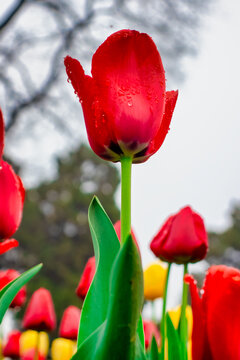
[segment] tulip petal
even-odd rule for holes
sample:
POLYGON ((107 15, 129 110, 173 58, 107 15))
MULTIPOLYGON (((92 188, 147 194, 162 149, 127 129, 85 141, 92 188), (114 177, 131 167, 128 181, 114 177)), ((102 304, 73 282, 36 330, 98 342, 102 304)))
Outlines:
POLYGON ((113 153, 107 149, 111 147, 111 142, 114 137, 112 133, 106 116, 101 107, 101 103, 98 98, 98 92, 93 79, 89 76, 85 75, 84 71, 79 61, 68 56, 66 56, 64 62, 68 77, 82 105, 89 142, 94 152, 98 155, 107 160, 111 159, 111 160, 115 161, 119 160, 119 156, 115 154, 114 148, 113 147, 113 153), (110 157, 109 151, 112 155, 110 157))
POLYGON ((13 239, 7 239, 0 243, 0 255, 3 254, 8 251, 15 247, 17 247, 19 244, 17 240, 13 239))
POLYGON ((165 109, 162 122, 158 132, 155 137, 152 141, 146 154, 146 155, 151 156, 159 150, 159 149, 162 145, 169 130, 170 125, 173 113, 176 103, 178 96, 178 91, 170 91, 166 92, 166 100, 165 109))
POLYGON ((165 77, 164 70, 161 59, 155 44, 147 34, 129 30, 122 30, 111 35, 97 50, 92 59, 92 75, 99 93, 103 110, 111 124, 115 135, 118 142, 124 151, 137 152, 143 150, 149 143, 156 134, 160 126, 164 109, 165 85, 165 77))
POLYGON ((19 226, 22 217, 23 205, 25 193, 20 177, 17 176, 10 165, 6 162, 2 160, 0 172, 0 239, 5 239, 11 237, 15 233, 19 226))
POLYGON ((4 122, 3 115, 1 109, 0 110, 0 164, 1 162, 3 152, 4 144, 4 122))

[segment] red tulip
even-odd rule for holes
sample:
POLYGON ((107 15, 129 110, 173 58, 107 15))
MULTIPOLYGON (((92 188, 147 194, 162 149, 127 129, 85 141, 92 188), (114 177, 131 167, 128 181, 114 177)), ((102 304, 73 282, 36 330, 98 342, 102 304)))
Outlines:
POLYGON ((240 308, 239 304, 240 294, 240 271, 234 268, 222 265, 210 267, 206 275, 204 285, 200 292, 201 298, 196 286, 196 282, 192 276, 188 275, 185 276, 185 281, 190 284, 190 290, 192 302, 193 318, 192 349, 192 356, 193 360, 235 360, 240 359, 240 308))
POLYGON ((70 306, 64 311, 63 316, 60 324, 59 335, 59 336, 65 338, 73 340, 77 340, 78 335, 78 331, 80 319, 80 315, 81 313, 80 309, 75 306, 70 306))
POLYGON ((6 239, 11 237, 15 233, 19 226, 21 221, 22 215, 25 192, 20 177, 16 175, 11 166, 6 162, 2 160, 1 164, 0 175, 0 239, 6 239))
POLYGON ((196 213, 188 206, 179 211, 178 213, 169 217, 152 241, 150 247, 155 255, 164 261, 173 262, 180 264, 192 262, 193 263, 201 260, 205 257, 208 247, 208 240, 203 220, 200 215, 196 213))
POLYGON ((154 336, 158 345, 160 344, 160 334, 156 325, 154 322, 150 321, 143 320, 143 325, 145 340, 145 348, 148 349, 151 344, 153 336, 154 336))
POLYGON ((36 349, 34 348, 27 350, 21 357, 21 360, 44 360, 47 358, 44 355, 39 352, 38 353, 37 355, 36 353, 36 349))
POLYGON ((38 290, 34 292, 27 307, 23 320, 23 329, 30 329, 40 331, 51 331, 55 329, 56 323, 56 318, 53 301, 50 293, 47 289, 43 288, 39 288, 38 290))
POLYGON ((4 357, 8 357, 14 359, 18 359, 20 355, 20 340, 21 332, 17 330, 12 330, 8 335, 6 343, 3 348, 3 355, 4 357))
POLYGON ((155 44, 150 37, 146 34, 131 30, 121 30, 111 35, 97 50, 92 59, 92 77, 85 75, 83 68, 77 60, 68 56, 64 59, 68 77, 82 105, 89 142, 94 152, 105 160, 119 161, 122 155, 132 156, 134 163, 144 162, 160 148, 168 131, 172 115, 178 95, 177 91, 165 92, 165 75, 161 59, 155 44))
POLYGON ((76 290, 76 294, 80 297, 80 299, 84 300, 86 296, 93 279, 95 272, 96 265, 95 264, 95 258, 94 256, 90 258, 89 259, 85 267, 82 275, 80 281, 76 290))
MULTIPOLYGON (((5 287, 8 283, 17 278, 20 276, 20 273, 17 271, 13 269, 9 269, 7 270, 1 270, 0 273, 0 290, 5 287)), ((26 286, 23 286, 19 291, 13 300, 10 306, 11 308, 20 307, 25 303, 26 297, 26 286)))
POLYGON ((2 157, 4 145, 4 122, 3 115, 0 107, 0 166, 1 164, 2 157))

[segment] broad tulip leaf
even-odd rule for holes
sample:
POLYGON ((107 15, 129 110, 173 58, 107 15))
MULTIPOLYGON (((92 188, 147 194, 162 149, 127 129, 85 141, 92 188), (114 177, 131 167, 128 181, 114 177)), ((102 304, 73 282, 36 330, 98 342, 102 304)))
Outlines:
POLYGON ((102 340, 98 343, 95 359, 100 360, 110 359, 121 360, 130 360, 135 359, 135 355, 139 353, 136 348, 139 341, 140 346, 139 350, 141 351, 141 344, 138 338, 137 332, 137 328, 143 301, 143 276, 140 255, 135 243, 130 235, 122 247, 115 261, 112 272, 109 303, 105 329, 102 340))
POLYGON ((39 272, 43 264, 39 264, 23 273, 17 278, 12 281, 3 288, 0 292, 0 324, 2 321, 4 316, 12 301, 21 288, 34 276, 39 272))
POLYGON ((139 339, 143 349, 145 349, 145 339, 143 325, 142 316, 140 316, 138 324, 137 332, 138 332, 139 339))
POLYGON ((176 330, 168 313, 166 315, 167 339, 168 339, 168 360, 184 360, 184 359, 181 354, 182 354, 181 347, 181 343, 179 337, 178 331, 176 330))
POLYGON ((97 198, 95 196, 90 204, 88 218, 89 216, 89 224, 93 242, 96 262, 96 273, 84 302, 81 315, 78 339, 78 347, 105 321, 107 314, 109 298, 109 293, 110 277, 113 264, 120 248, 120 244, 113 226, 108 216, 97 198))
POLYGON ((139 338, 137 331, 138 324, 143 301, 143 276, 140 256, 136 246, 130 235, 119 252, 112 268, 108 306, 106 320, 83 342, 82 342, 72 360, 77 360, 81 359, 88 360, 104 360, 108 359, 121 360, 146 360, 142 345, 139 338))

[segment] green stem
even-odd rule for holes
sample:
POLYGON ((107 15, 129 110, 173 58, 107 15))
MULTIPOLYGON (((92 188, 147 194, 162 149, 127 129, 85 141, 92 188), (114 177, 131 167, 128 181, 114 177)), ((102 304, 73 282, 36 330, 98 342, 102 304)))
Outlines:
POLYGON ((165 286, 164 290, 163 305, 162 310, 161 329, 160 328, 161 332, 161 359, 165 359, 165 342, 166 318, 166 310, 167 296, 169 277, 171 267, 171 263, 169 263, 167 273, 165 286))
POLYGON ((186 315, 186 311, 188 295, 188 286, 184 281, 184 277, 188 272, 188 264, 184 264, 183 286, 182 301, 181 313, 180 320, 180 339, 183 345, 183 351, 185 355, 184 355, 186 360, 187 358, 187 349, 188 331, 188 327, 186 315))
POLYGON ((130 157, 122 157, 121 160, 121 242, 122 246, 125 241, 126 241, 127 237, 131 232, 131 174, 132 158, 130 157))

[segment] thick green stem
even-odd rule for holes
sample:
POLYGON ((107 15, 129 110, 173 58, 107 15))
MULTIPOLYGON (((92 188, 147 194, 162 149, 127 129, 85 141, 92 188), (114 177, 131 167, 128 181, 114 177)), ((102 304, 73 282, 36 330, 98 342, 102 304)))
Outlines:
POLYGON ((122 246, 125 241, 126 241, 127 237, 131 232, 131 174, 132 158, 130 157, 122 157, 121 160, 121 242, 122 246))
POLYGON ((183 287, 182 300, 181 314, 180 319, 180 338, 183 345, 183 351, 185 359, 187 359, 187 350, 188 332, 188 327, 186 315, 186 311, 188 295, 188 283, 187 285, 184 281, 184 277, 188 272, 188 265, 184 263, 183 287))
POLYGON ((166 324, 166 310, 167 296, 169 277, 171 267, 171 263, 169 263, 167 273, 165 286, 164 290, 163 305, 162 310, 161 329, 161 359, 165 359, 165 342, 166 324))

